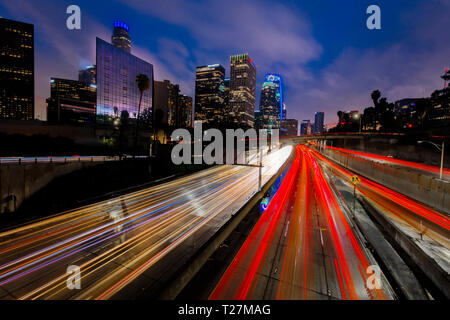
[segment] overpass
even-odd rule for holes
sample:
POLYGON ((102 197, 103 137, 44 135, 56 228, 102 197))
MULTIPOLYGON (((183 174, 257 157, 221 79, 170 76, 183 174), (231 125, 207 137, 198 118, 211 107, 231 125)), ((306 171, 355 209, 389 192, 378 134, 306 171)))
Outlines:
POLYGON ((325 140, 346 139, 350 140, 351 139, 362 140, 365 138, 382 138, 386 139, 403 137, 406 135, 403 133, 377 133, 361 132, 359 133, 331 133, 315 134, 292 136, 280 137, 280 141, 283 143, 296 145, 299 144, 303 144, 309 141, 325 140))

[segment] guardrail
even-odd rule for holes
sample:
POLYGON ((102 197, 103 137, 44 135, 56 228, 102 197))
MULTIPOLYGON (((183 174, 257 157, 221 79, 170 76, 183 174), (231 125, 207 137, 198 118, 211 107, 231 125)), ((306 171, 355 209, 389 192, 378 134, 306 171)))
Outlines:
MULTIPOLYGON (((53 163, 60 163, 83 162, 96 162, 103 161, 101 162, 112 161, 118 161, 128 159, 132 159, 133 156, 128 155, 123 157, 117 156, 64 156, 60 156, 52 157, 54 156, 44 157, 16 157, 0 158, 0 164, 24 164, 53 163)), ((149 158, 149 156, 136 156, 137 159, 149 158)))

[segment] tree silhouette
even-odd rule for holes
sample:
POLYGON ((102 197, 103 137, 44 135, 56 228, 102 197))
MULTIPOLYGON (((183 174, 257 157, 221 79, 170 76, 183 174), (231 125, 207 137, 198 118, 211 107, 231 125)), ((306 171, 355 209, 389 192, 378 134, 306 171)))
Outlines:
POLYGON ((138 76, 137 74, 136 80, 135 80, 138 86, 138 88, 140 92, 140 98, 138 107, 138 111, 136 125, 134 145, 134 157, 136 154, 137 142, 138 138, 138 134, 140 117, 140 112, 142 100, 144 92, 150 89, 150 80, 147 75, 143 74, 139 74, 138 76))
POLYGON ((378 104, 379 104, 378 101, 379 100, 381 96, 381 92, 379 90, 375 90, 371 93, 371 97, 374 103, 374 107, 377 108, 378 104))

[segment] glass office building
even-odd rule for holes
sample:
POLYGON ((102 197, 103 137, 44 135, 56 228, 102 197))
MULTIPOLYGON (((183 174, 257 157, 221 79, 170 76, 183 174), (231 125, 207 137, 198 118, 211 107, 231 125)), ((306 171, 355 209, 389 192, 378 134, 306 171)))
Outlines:
POLYGON ((137 118, 140 93, 136 81, 136 76, 140 74, 146 74, 150 80, 150 89, 144 92, 141 105, 141 114, 145 109, 152 108, 153 70, 152 64, 146 62, 126 51, 112 45, 107 42, 97 38, 96 47, 97 83, 97 121, 100 123, 105 123, 117 117, 119 117, 122 111, 127 111, 131 118, 137 118))
POLYGON ((254 117, 256 98, 256 67, 252 61, 248 54, 238 54, 230 57, 230 86, 229 111, 228 115, 231 122, 233 122, 241 127, 254 128, 254 117))

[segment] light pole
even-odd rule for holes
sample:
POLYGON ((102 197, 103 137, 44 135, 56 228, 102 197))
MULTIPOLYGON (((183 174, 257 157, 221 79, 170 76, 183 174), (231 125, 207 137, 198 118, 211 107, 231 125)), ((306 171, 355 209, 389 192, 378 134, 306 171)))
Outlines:
POLYGON ((441 151, 441 155, 440 172, 440 180, 442 180, 443 170, 444 154, 444 150, 445 146, 444 141, 442 141, 442 145, 441 147, 437 144, 430 141, 418 141, 418 144, 427 143, 429 143, 433 145, 440 151, 441 151))

